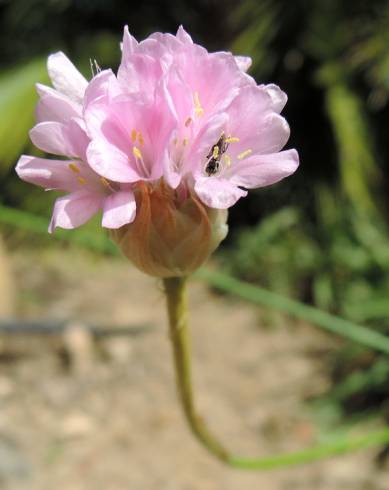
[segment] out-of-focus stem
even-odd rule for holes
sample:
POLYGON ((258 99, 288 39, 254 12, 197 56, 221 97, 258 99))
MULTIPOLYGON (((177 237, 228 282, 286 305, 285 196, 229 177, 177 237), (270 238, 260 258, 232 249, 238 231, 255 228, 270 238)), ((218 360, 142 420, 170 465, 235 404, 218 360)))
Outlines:
POLYGON ((196 412, 194 403, 192 387, 190 343, 188 327, 188 313, 186 291, 186 278, 179 277, 175 278, 169 278, 164 280, 169 317, 170 333, 174 355, 177 386, 179 396, 186 419, 192 431, 201 443, 220 460, 227 462, 229 458, 228 453, 212 434, 208 430, 203 420, 196 412))
POLYGON ((209 431, 204 421, 196 412, 192 387, 190 345, 188 327, 188 312, 186 292, 186 278, 177 277, 164 279, 169 317, 170 335, 173 347, 177 386, 179 396, 185 417, 194 435, 204 447, 221 461, 230 466, 235 468, 253 470, 266 470, 310 462, 331 456, 347 453, 374 445, 389 443, 389 432, 387 428, 358 437, 338 439, 332 443, 315 446, 302 451, 258 458, 249 458, 237 457, 228 452, 213 434, 209 431))

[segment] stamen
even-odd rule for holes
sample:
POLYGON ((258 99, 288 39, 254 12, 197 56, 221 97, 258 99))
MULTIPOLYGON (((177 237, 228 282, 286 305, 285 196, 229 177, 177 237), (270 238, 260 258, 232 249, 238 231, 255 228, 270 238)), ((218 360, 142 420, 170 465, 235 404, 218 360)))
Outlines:
POLYGON ((183 140, 183 145, 186 146, 189 142, 189 140, 186 136, 183 140))
POLYGON ((95 75, 94 70, 94 66, 91 58, 89 59, 91 72, 92 74, 92 79, 95 75))
POLYGON ((75 173, 80 173, 80 169, 78 168, 76 164, 72 163, 71 162, 68 166, 70 170, 74 172, 75 173))
POLYGON ((142 133, 139 131, 137 135, 138 140, 140 145, 143 146, 144 144, 144 139, 142 133))
POLYGON ((235 137, 229 137, 225 139, 226 144, 227 143, 231 143, 238 142, 241 140, 239 138, 235 137))
POLYGON ((252 153, 252 150, 250 149, 244 151, 239 154, 238 154, 237 158, 240 160, 244 158, 252 153))
POLYGON ((138 166, 144 173, 148 175, 150 173, 149 172, 143 158, 143 155, 141 151, 138 147, 134 146, 133 147, 132 152, 133 150, 133 155, 135 156, 136 162, 138 166))
POLYGON ((231 162, 231 158, 228 154, 224 154, 222 157, 222 161, 226 167, 227 167, 231 166, 232 160, 231 162))
POLYGON ((214 146, 213 149, 213 151, 212 158, 216 159, 218 157, 219 153, 219 148, 218 146, 214 146))
POLYGON ((188 127, 193 121, 191 117, 188 117, 185 122, 184 125, 185 123, 185 127, 188 127))
POLYGON ((196 114, 196 115, 201 116, 204 112, 204 110, 201 105, 198 92, 196 91, 193 96, 194 100, 195 109, 194 110, 196 114))
POLYGON ((80 176, 77 178, 78 182, 82 185, 85 185, 86 183, 86 179, 80 176))
POLYGON ((137 138, 137 132, 134 128, 131 132, 131 139, 132 143, 136 143, 135 142, 137 138))
POLYGON ((96 69, 96 73, 100 73, 102 70, 98 63, 97 62, 95 58, 94 61, 94 65, 96 69))
POLYGON ((138 147, 134 146, 133 145, 133 150, 132 150, 135 157, 136 158, 141 159, 139 160, 143 160, 143 156, 141 151, 138 147))
POLYGON ((173 144, 176 145, 177 145, 178 141, 178 138, 174 138, 173 140, 173 144))

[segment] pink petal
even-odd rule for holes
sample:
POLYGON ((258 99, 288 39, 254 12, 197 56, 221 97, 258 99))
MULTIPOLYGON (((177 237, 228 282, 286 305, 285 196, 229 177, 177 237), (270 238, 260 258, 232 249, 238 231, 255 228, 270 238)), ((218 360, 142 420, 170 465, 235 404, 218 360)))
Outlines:
POLYGON ((118 82, 115 76, 111 70, 103 70, 94 77, 90 82, 85 92, 84 101, 84 107, 86 107, 93 102, 107 97, 109 101, 109 99, 120 94, 120 88, 118 82))
POLYGON ((252 60, 250 57, 246 56, 234 56, 236 62, 240 70, 246 73, 252 64, 252 60))
POLYGON ((47 121, 38 124, 30 130, 30 137, 35 146, 48 153, 59 155, 72 156, 77 156, 72 153, 73 149, 66 133, 66 126, 62 123, 51 121, 47 121))
POLYGON ((152 146, 152 153, 151 158, 155 166, 161 168, 161 173, 157 172, 152 172, 155 178, 162 176, 163 163, 169 143, 178 123, 174 105, 170 94, 167 89, 165 81, 162 83, 158 84, 155 94, 154 104, 145 115, 146 123, 146 130, 150 137, 150 142, 152 146))
POLYGON ((95 139, 90 144, 87 150, 87 159, 89 164, 93 170, 100 175, 108 179, 116 182, 127 183, 138 181, 143 177, 139 175, 137 170, 132 167, 129 155, 123 152, 115 146, 101 139, 95 139))
POLYGON ((134 194, 130 189, 125 191, 119 191, 112 194, 106 198, 103 207, 103 211, 102 226, 106 228, 116 229, 133 221, 136 213, 136 204, 134 194))
POLYGON ((57 199, 55 203, 52 218, 49 227, 49 232, 52 233, 57 226, 65 229, 73 229, 87 222, 100 208, 102 204, 103 196, 98 194, 85 191, 77 191, 57 199))
POLYGON ((284 107, 287 101, 287 97, 286 93, 281 90, 277 85, 273 84, 270 84, 266 85, 262 85, 261 87, 267 92, 270 97, 272 101, 273 108, 276 112, 280 113, 284 107))
POLYGON ((60 160, 51 160, 24 155, 22 155, 19 160, 15 169, 19 177, 23 180, 30 183, 41 186, 47 190, 59 190, 70 191, 74 190, 80 186, 74 173, 69 168, 69 164, 74 163, 75 162, 60 160))
POLYGON ((37 90, 40 96, 36 111, 37 122, 52 121, 60 122, 64 123, 73 117, 81 117, 81 106, 70 99, 68 97, 53 89, 37 83, 37 90))
POLYGON ((177 31, 176 38, 185 44, 193 44, 192 38, 191 37, 185 30, 182 25, 180 25, 177 31))
POLYGON ((259 153, 263 154, 275 152, 281 150, 288 140, 290 132, 289 127, 285 119, 273 110, 273 102, 266 90, 263 88, 255 86, 248 86, 241 89, 240 93, 235 98, 226 110, 229 116, 228 132, 231 136, 239 138, 239 142, 231 144, 228 151, 233 157, 242 152, 250 150, 254 153, 259 153))
POLYGON ((118 79, 124 91, 129 93, 142 91, 147 95, 152 96, 154 92, 156 83, 162 74, 160 59, 155 59, 148 55, 142 54, 133 54, 129 59, 125 60, 120 66, 118 72, 118 79))
POLYGON ((107 104, 101 103, 91 104, 84 113, 89 133, 92 137, 93 141, 88 150, 88 160, 91 166, 97 173, 117 182, 133 182, 137 180, 156 180, 162 176, 172 132, 177 124, 177 120, 170 96, 164 83, 160 82, 155 89, 154 100, 145 101, 141 94, 129 94, 115 98, 107 104), (134 158, 131 135, 134 130, 140 132, 143 136, 142 148, 143 162, 134 158))
POLYGON ((68 123, 66 127, 65 134, 71 146, 72 156, 74 155, 81 158, 83 161, 87 161, 86 154, 87 148, 90 142, 90 140, 86 133, 85 123, 83 119, 79 118, 72 118, 68 123))
POLYGON ((157 32, 150 35, 148 39, 143 43, 141 43, 143 49, 150 41, 156 41, 159 45, 158 52, 161 48, 165 50, 171 53, 174 53, 181 48, 180 42, 177 37, 169 33, 163 33, 157 32))
POLYGON ((30 130, 30 137, 35 146, 48 153, 67 156, 84 158, 86 148, 89 142, 86 134, 81 125, 80 121, 74 119, 69 121, 67 125, 53 121, 48 121, 40 123, 30 130))
POLYGON ((136 40, 129 32, 129 30, 127 24, 124 28, 124 33, 123 37, 122 48, 123 58, 126 58, 132 54, 136 49, 138 45, 138 43, 136 40))
POLYGON ((242 197, 247 196, 247 191, 241 189, 232 183, 225 179, 213 177, 201 177, 196 180, 194 188, 196 193, 202 201, 203 203, 212 208, 221 209, 227 209, 233 205, 242 197))
POLYGON ((176 189, 179 185, 182 178, 182 174, 181 169, 177 168, 175 163, 170 157, 167 149, 164 153, 164 157, 162 162, 163 168, 164 179, 167 183, 172 189, 176 189))
POLYGON ((294 173, 298 167, 299 163, 299 158, 296 150, 292 149, 276 153, 265 155, 257 155, 250 157, 238 162, 233 163, 228 173, 231 181, 236 185, 248 188, 264 187, 273 184, 294 173))
POLYGON ((48 59, 48 72, 54 87, 60 92, 76 102, 81 102, 88 83, 82 74, 78 71, 70 60, 66 56, 63 52, 57 52, 57 53, 50 55, 48 59))
POLYGON ((181 60, 177 63, 177 68, 182 78, 191 89, 192 94, 197 93, 200 102, 205 114, 222 110, 228 105, 239 89, 241 87, 254 82, 238 68, 234 57, 229 53, 218 52, 209 54, 206 51, 198 50, 196 44, 191 47, 189 46, 183 55, 181 60))

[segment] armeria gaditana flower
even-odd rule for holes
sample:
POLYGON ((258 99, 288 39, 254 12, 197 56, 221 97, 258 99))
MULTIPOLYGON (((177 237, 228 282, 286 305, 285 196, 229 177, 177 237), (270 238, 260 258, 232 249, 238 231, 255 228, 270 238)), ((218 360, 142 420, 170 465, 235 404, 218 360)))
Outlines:
POLYGON ((245 72, 251 61, 246 57, 235 57, 228 52, 209 53, 202 47, 193 43, 189 35, 180 27, 176 35, 156 33, 138 44, 125 27, 122 48, 122 59, 117 76, 110 70, 100 71, 88 83, 61 52, 49 57, 48 69, 55 89, 39 86, 38 124, 31 130, 31 139, 37 147, 51 154, 65 156, 68 160, 52 160, 22 156, 17 165, 17 172, 21 178, 49 189, 61 190, 69 193, 56 201, 50 231, 57 227, 71 228, 81 225, 101 208, 103 212, 102 226, 112 230, 111 235, 129 259, 144 271, 162 278, 189 274, 205 261, 227 233, 226 210, 247 194, 247 190, 272 184, 293 173, 299 164, 296 150, 281 151, 289 136, 289 126, 280 113, 286 102, 286 96, 276 85, 259 85, 245 72))

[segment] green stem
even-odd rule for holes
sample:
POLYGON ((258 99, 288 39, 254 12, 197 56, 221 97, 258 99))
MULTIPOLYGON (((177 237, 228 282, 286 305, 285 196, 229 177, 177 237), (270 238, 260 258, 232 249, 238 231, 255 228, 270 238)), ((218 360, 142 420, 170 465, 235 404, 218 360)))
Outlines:
POLYGON ((187 311, 186 278, 177 278, 164 279, 168 310, 170 329, 170 333, 174 354, 177 386, 179 397, 189 426, 194 434, 204 446, 216 456, 220 460, 227 462, 228 458, 227 452, 212 434, 208 430, 203 420, 196 412, 194 403, 192 387, 190 343, 188 328, 187 311))
POLYGON ((297 452, 261 458, 245 458, 237 457, 229 453, 212 433, 208 429, 204 421, 196 412, 192 387, 190 343, 188 329, 188 312, 186 292, 186 278, 176 278, 164 279, 165 290, 169 317, 170 333, 174 354, 177 387, 180 400, 185 417, 192 432, 202 445, 217 458, 224 463, 234 468, 256 470, 272 469, 286 466, 306 463, 334 455, 346 453, 371 446, 389 442, 389 429, 385 429, 352 439, 348 438, 324 445, 320 445, 297 452))
POLYGON ((196 277, 206 281, 209 284, 221 290, 235 295, 245 300, 281 311, 300 319, 316 325, 330 332, 347 338, 353 341, 383 353, 389 356, 389 337, 371 329, 356 324, 348 320, 336 316, 316 308, 280 295, 259 287, 244 282, 222 273, 204 268, 196 272, 196 277))

